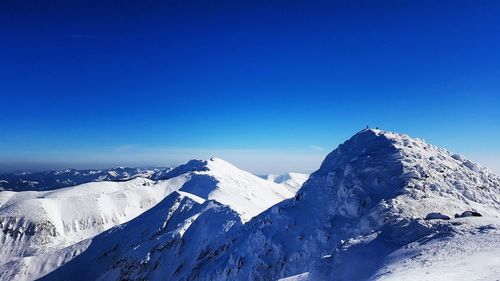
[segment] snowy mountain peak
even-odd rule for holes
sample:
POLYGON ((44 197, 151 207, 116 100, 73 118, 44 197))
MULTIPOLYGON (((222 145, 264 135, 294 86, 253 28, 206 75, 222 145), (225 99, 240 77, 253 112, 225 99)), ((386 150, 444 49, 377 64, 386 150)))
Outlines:
POLYGON ((220 158, 215 157, 211 157, 207 162, 207 167, 212 170, 218 169, 231 170, 240 170, 240 169, 228 162, 220 158))
POLYGON ((224 172, 225 173, 227 172, 239 170, 239 169, 226 161, 219 158, 212 157, 208 160, 201 160, 197 159, 191 160, 184 164, 178 166, 170 171, 163 174, 161 179, 167 179, 179 176, 179 175, 189 173, 198 173, 212 171, 224 172))
POLYGON ((244 222, 276 203, 287 198, 293 197, 294 192, 289 191, 286 186, 272 182, 267 181, 248 172, 244 171, 225 161, 215 157, 208 160, 192 160, 175 168, 164 175, 164 179, 170 181, 181 180, 186 181, 179 190, 206 200, 214 200, 227 205, 240 214, 244 222))
POLYGON ((333 213, 347 217, 360 217, 376 210, 387 209, 392 213, 397 212, 406 217, 423 217, 432 212, 443 212, 449 215, 470 209, 479 210, 491 214, 498 214, 500 199, 499 191, 500 179, 487 170, 461 156, 455 155, 444 149, 428 144, 423 140, 396 133, 378 130, 368 129, 358 133, 341 145, 326 157, 318 171, 312 174, 309 181, 299 193, 298 197, 310 197, 314 201, 327 202, 333 213))
MULTIPOLYGON (((214 278, 218 272, 229 272, 226 281, 246 278, 260 280, 273 280, 306 272, 311 272, 311 280, 373 280, 369 277, 377 273, 380 264, 373 262, 387 259, 387 264, 392 263, 388 254, 405 245, 413 245, 417 241, 425 243, 424 237, 448 237, 465 230, 455 230, 457 225, 463 224, 464 220, 447 223, 447 219, 475 214, 493 218, 500 218, 500 179, 486 169, 448 151, 429 144, 424 141, 401 134, 378 130, 368 129, 356 134, 328 155, 317 171, 312 174, 293 199, 282 202, 259 215, 228 240, 238 239, 227 253, 220 257, 220 264, 224 265, 218 271, 208 270, 207 279, 214 278), (245 267, 239 264, 241 260, 245 261, 245 267)), ((476 231, 477 225, 470 225, 471 231, 476 231)))

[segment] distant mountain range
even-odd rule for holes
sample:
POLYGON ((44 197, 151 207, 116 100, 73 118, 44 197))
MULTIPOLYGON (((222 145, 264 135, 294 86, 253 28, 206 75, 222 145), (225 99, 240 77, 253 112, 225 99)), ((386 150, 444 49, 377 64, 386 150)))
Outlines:
MULTIPOLYGON (((129 167, 118 167, 111 169, 70 169, 43 171, 32 171, 28 170, 8 173, 0 174, 0 191, 40 191, 53 190, 77 185, 90 182, 115 181, 127 181, 139 177, 150 179, 155 181, 171 177, 173 173, 178 173, 180 167, 157 167, 151 168, 129 167), (177 168, 172 172, 173 168, 177 168)), ((292 192, 296 192, 297 190, 307 178, 309 174, 290 172, 292 173, 280 174, 259 175, 259 177, 272 182, 283 184, 292 192)))
POLYGON ((461 156, 409 136, 380 130, 362 130, 328 154, 318 170, 309 176, 296 174, 257 176, 241 170, 221 159, 195 160, 165 171, 154 180, 141 176, 117 182, 95 182, 49 191, 0 192, 0 280, 167 280, 272 280, 291 281, 431 280, 498 280, 500 276, 500 178, 481 166, 461 156))
POLYGON ((94 169, 81 170, 71 169, 47 171, 36 172, 28 171, 17 172, 4 174, 0 174, 0 190, 23 191, 35 191, 52 190, 76 185, 89 182, 110 181, 123 181, 132 179, 137 177, 141 177, 155 179, 161 177, 163 173, 170 171, 173 168, 142 168, 118 167, 111 169, 102 169, 98 170, 94 169))

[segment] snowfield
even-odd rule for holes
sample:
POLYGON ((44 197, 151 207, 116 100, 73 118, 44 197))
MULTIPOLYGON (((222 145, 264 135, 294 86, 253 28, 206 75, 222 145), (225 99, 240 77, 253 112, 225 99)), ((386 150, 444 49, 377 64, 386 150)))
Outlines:
POLYGON ((262 176, 263 179, 276 183, 284 185, 291 192, 295 194, 300 188, 304 182, 308 179, 309 175, 307 174, 291 172, 289 173, 279 175, 273 174, 262 176))
MULTIPOLYGON (((10 254, 3 256, 0 279, 30 280, 43 276, 41 280, 278 280, 286 281, 327 280, 500 280, 500 178, 484 168, 458 155, 406 135, 377 130, 363 130, 341 145, 327 156, 317 171, 312 174, 296 193, 293 186, 308 176, 268 176, 263 179, 238 169, 225 161, 215 158, 206 161, 194 160, 164 173, 158 182, 141 179, 116 184, 129 184, 131 190, 153 190, 158 201, 134 212, 116 208, 100 210, 98 193, 104 189, 59 190, 51 197, 50 193, 0 193, 0 217, 9 219, 7 223, 2 223, 2 251, 10 254), (99 222, 101 211, 105 214, 131 214, 126 223, 117 222, 115 227, 104 231, 85 220, 87 212, 99 222), (66 200, 72 194, 81 200, 66 200)), ((120 188, 106 197, 106 206, 124 206, 125 198, 133 198, 129 204, 136 207, 138 195, 128 195, 120 188)))

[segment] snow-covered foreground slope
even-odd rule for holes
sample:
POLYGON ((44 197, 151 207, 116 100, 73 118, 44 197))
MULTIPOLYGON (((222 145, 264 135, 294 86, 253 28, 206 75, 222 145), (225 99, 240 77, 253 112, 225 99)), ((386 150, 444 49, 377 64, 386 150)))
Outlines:
POLYGON ((372 279, 389 281, 412 280, 430 281, 435 280, 500 280, 500 228, 499 221, 488 218, 468 218, 454 221, 454 230, 450 233, 442 233, 440 237, 427 237, 400 249, 390 254, 381 268, 374 275, 372 279))
POLYGON ((295 194, 302 186, 304 182, 308 179, 309 175, 310 174, 298 173, 290 172, 290 173, 275 175, 277 174, 271 174, 263 176, 262 177, 262 178, 272 182, 284 185, 291 192, 295 194))
POLYGON ((336 255, 325 255, 315 266, 313 273, 307 272, 281 279, 280 281, 346 280, 414 281, 412 280, 427 281, 441 280, 458 281, 480 280, 484 281, 498 280, 500 276, 500 226, 498 218, 477 218, 470 218, 452 219, 450 223, 434 222, 435 226, 425 225, 433 230, 413 236, 416 229, 405 227, 396 236, 405 237, 406 241, 414 241, 403 245, 397 245, 383 240, 395 239, 379 233, 363 237, 357 237, 341 244, 340 249, 336 249, 336 255), (342 265, 348 267, 347 272, 334 263, 334 259, 347 258, 343 255, 352 255, 342 265), (363 267, 367 265, 376 267, 367 273, 363 267), (337 276, 336 273, 343 273, 343 276, 337 276), (359 273, 353 272, 358 269, 359 273))
MULTIPOLYGON (((236 214, 238 223, 245 222, 276 203, 293 196, 284 185, 269 182, 243 171, 220 159, 215 158, 208 160, 193 160, 170 171, 163 174, 163 179, 157 182, 142 178, 121 182, 108 182, 90 183, 68 188, 41 192, 0 192, 0 251, 4 254, 0 261, 0 280, 19 279, 31 279, 44 274, 60 266, 82 252, 88 246, 89 240, 78 243, 114 226, 129 221, 155 205, 166 197, 183 198, 182 209, 187 208, 183 204, 208 206, 212 204, 227 205, 228 212, 236 214)), ((188 219, 178 232, 185 233, 191 224, 188 219)), ((193 213, 193 219, 201 214, 193 213)), ((138 232, 138 237, 144 237, 138 232)))
MULTIPOLYGON (((246 224, 238 223, 231 209, 212 201, 196 201, 179 192, 173 194, 145 214, 124 225, 103 233, 93 239, 80 242, 74 247, 87 250, 70 262, 46 276, 45 280, 64 280, 71 276, 73 280, 277 280, 284 277, 290 280, 453 280, 460 277, 464 280, 490 280, 499 278, 500 261, 498 257, 500 208, 500 179, 485 169, 459 156, 408 136, 374 130, 364 130, 351 138, 326 157, 319 170, 312 174, 295 197, 277 204, 255 217, 246 224), (477 216, 459 217, 465 211, 477 216), (205 216, 209 210, 218 214, 205 216)), ((65 248, 60 256, 69 255, 76 248, 65 248)))

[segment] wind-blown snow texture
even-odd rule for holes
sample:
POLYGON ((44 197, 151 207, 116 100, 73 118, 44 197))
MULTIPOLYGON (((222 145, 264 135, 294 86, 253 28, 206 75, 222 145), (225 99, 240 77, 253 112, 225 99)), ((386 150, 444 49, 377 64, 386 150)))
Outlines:
POLYGON ((129 222, 90 238, 48 254, 44 258, 46 264, 56 264, 57 269, 45 276, 43 280, 268 280, 401 280, 497 280, 500 276, 500 179, 484 168, 452 153, 408 136, 376 130, 363 130, 328 155, 316 172, 311 175, 294 197, 271 206, 271 202, 259 202, 269 195, 283 195, 270 185, 268 194, 260 196, 261 189, 247 189, 255 183, 263 183, 245 173, 233 171, 233 167, 218 158, 201 163, 192 162, 171 171, 168 181, 178 180, 189 184, 168 196, 156 206, 129 222), (214 170, 225 171, 225 177, 218 177, 219 187, 206 191, 197 184, 197 178, 212 174, 214 170), (251 210, 251 206, 258 206, 258 210, 251 210), (241 184, 234 188, 234 181, 241 184))

